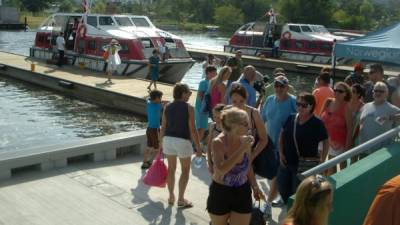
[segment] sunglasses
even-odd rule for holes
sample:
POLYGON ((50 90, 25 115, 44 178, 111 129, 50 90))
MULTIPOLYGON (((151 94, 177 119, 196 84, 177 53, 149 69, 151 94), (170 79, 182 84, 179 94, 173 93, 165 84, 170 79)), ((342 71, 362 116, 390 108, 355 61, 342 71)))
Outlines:
POLYGON ((275 83, 274 86, 276 88, 285 88, 285 85, 279 83, 275 83))
POLYGON ((309 104, 308 103, 296 102, 296 106, 298 107, 307 108, 309 104))
POLYGON ((341 94, 345 93, 345 91, 340 89, 334 89, 335 94, 336 93, 340 93, 341 94))
POLYGON ((385 90, 374 89, 373 92, 376 93, 385 93, 385 90))

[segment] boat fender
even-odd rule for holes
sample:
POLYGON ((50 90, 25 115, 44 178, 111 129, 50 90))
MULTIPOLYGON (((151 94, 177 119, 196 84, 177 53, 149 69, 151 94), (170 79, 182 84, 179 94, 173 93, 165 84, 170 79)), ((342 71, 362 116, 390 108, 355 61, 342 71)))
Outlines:
POLYGON ((59 86, 65 88, 69 89, 73 89, 74 85, 73 83, 65 81, 60 80, 58 83, 59 86))
POLYGON ((287 31, 283 33, 282 36, 283 39, 291 39, 291 33, 288 31, 287 31))
POLYGON ((81 36, 79 37, 85 38, 86 36, 87 29, 85 24, 81 24, 78 29, 78 34, 81 36))

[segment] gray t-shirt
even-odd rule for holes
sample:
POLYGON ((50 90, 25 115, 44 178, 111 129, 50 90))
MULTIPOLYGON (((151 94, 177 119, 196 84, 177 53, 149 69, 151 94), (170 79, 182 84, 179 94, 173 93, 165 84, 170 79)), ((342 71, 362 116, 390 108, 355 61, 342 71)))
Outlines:
POLYGON ((385 101, 383 104, 377 105, 373 102, 365 104, 361 110, 360 123, 360 131, 359 136, 360 144, 364 143, 369 140, 392 129, 396 124, 394 120, 389 120, 388 118, 400 112, 399 108, 385 101))

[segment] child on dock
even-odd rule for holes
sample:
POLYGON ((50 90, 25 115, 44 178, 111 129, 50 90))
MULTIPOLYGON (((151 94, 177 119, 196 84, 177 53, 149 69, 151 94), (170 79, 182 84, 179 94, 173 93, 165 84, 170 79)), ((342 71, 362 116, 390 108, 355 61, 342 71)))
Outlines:
POLYGON ((150 91, 150 97, 147 101, 147 112, 148 126, 146 131, 147 141, 147 147, 144 152, 143 163, 141 167, 142 169, 146 169, 150 167, 151 163, 149 155, 150 154, 159 150, 159 136, 160 126, 161 112, 162 106, 161 101, 163 93, 157 90, 150 91))
POLYGON ((103 50, 107 52, 106 56, 106 60, 108 64, 107 71, 107 79, 105 83, 108 83, 112 84, 111 78, 113 73, 117 70, 118 65, 122 64, 121 63, 121 61, 118 51, 121 50, 121 47, 118 41, 114 39, 112 39, 109 45, 105 46, 103 50))
POLYGON ((152 53, 152 55, 149 59, 149 71, 150 81, 151 79, 149 86, 148 85, 147 89, 151 90, 151 85, 154 84, 154 88, 157 89, 156 82, 158 80, 159 72, 159 61, 160 63, 159 51, 156 49, 154 49, 152 53))

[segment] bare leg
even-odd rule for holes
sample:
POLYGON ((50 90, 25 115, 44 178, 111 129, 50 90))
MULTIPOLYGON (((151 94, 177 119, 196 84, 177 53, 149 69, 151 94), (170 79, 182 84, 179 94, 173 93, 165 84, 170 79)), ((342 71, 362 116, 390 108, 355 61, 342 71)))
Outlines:
POLYGON ((150 155, 153 150, 153 148, 147 147, 144 152, 144 155, 143 162, 147 162, 149 158, 149 153, 150 155))
POLYGON ((231 212, 230 217, 230 225, 250 225, 251 213, 243 214, 241 213, 231 212))
POLYGON ((157 81, 152 82, 154 83, 154 88, 157 89, 156 82, 157 81))
POLYGON ((151 89, 151 84, 152 86, 153 81, 150 81, 149 85, 148 85, 147 89, 151 89))
POLYGON ((223 215, 219 216, 221 215, 216 215, 209 213, 209 214, 211 221, 211 225, 227 225, 229 217, 230 217, 230 214, 223 215))
POLYGON ((202 140, 203 140, 205 132, 205 129, 203 128, 198 128, 200 129, 197 129, 200 142, 202 140))
POLYGON ((179 181, 179 193, 178 200, 179 202, 183 202, 185 201, 184 196, 185 191, 188 183, 190 170, 191 160, 190 156, 186 158, 179 158, 181 166, 182 172, 179 181))
POLYGON ((174 201, 175 197, 174 193, 175 179, 175 173, 176 169, 177 157, 176 155, 167 155, 168 167, 168 175, 167 180, 169 195, 169 202, 174 201))

